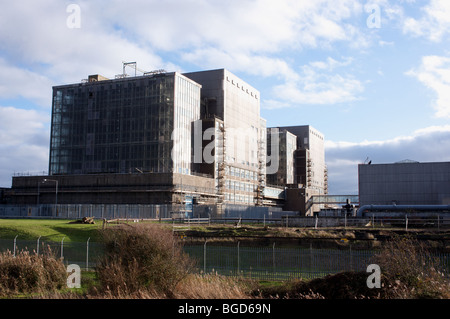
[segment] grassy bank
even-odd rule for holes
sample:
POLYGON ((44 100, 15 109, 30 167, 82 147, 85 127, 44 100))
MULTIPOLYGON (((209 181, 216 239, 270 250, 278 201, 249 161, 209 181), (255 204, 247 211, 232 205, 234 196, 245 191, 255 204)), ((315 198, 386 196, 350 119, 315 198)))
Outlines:
POLYGON ((92 242, 98 239, 99 234, 98 230, 102 228, 102 223, 101 221, 94 224, 81 224, 74 220, 46 219, 0 219, 0 239, 12 239, 16 237, 21 240, 34 240, 40 236, 42 240, 58 242, 64 238, 64 242, 84 242, 90 237, 92 242))
MULTIPOLYGON (((101 231, 106 250, 94 272, 83 272, 81 276, 81 288, 73 290, 66 287, 65 282, 67 275, 63 261, 49 252, 38 255, 22 252, 15 256, 10 253, 0 253, 0 298, 93 299, 225 299, 278 298, 301 299, 414 299, 422 298, 450 299, 450 285, 449 278, 423 244, 405 236, 388 242, 372 261, 383 270, 379 274, 380 286, 373 290, 367 286, 368 272, 343 272, 311 280, 286 281, 281 283, 263 282, 237 277, 230 277, 213 274, 200 274, 194 270, 196 266, 194 261, 184 253, 178 240, 170 228, 154 223, 140 223, 107 228, 101 231)), ((81 225, 92 229, 94 225, 81 225)), ((70 224, 70 227, 80 225, 70 224)))
MULTIPOLYGON (((273 239, 280 243, 286 241, 296 245, 296 240, 303 240, 316 239, 324 241, 336 241, 340 244, 348 242, 354 244, 359 241, 363 243, 382 241, 400 235, 407 235, 418 239, 438 242, 445 247, 450 240, 450 229, 437 231, 426 229, 418 229, 409 231, 390 229, 354 228, 322 228, 318 229, 308 228, 271 226, 259 224, 244 224, 238 227, 232 224, 215 224, 209 225, 183 224, 176 228, 177 234, 184 237, 187 242, 204 241, 207 237, 209 242, 218 241, 225 243, 235 239, 266 243, 273 239)), ((17 237, 22 240, 34 240, 40 236, 42 240, 59 242, 65 237, 65 242, 84 242, 90 237, 92 241, 98 241, 99 231, 103 226, 103 220, 96 220, 96 224, 85 224, 79 223, 75 220, 55 219, 0 219, 0 239, 12 239, 17 237)), ((165 223, 168 228, 172 228, 172 222, 165 223)))

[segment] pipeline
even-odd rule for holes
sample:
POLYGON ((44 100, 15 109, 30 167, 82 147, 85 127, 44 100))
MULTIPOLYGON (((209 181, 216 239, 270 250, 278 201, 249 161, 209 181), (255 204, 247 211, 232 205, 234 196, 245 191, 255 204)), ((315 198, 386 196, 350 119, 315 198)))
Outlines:
POLYGON ((364 205, 358 209, 357 213, 357 217, 362 217, 366 211, 405 211, 409 210, 422 211, 441 211, 450 210, 450 205, 364 205))

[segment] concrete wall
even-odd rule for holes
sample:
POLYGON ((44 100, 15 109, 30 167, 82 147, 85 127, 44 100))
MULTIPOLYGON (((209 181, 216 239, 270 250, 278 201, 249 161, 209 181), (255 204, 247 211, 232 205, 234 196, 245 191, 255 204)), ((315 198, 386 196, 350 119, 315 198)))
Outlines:
POLYGON ((185 194, 211 196, 215 194, 213 179, 205 177, 167 173, 150 173, 146 174, 109 174, 65 175, 13 177, 12 188, 9 192, 9 204, 16 204, 68 204, 168 204, 181 202, 180 193, 185 194), (58 181, 58 196, 56 197, 56 181, 58 181), (49 181, 44 182, 45 178, 49 181))
POLYGON ((358 165, 360 206, 373 204, 384 205, 389 205, 394 203, 398 205, 445 205, 450 204, 450 162, 438 162, 434 163, 404 163, 384 164, 358 165))

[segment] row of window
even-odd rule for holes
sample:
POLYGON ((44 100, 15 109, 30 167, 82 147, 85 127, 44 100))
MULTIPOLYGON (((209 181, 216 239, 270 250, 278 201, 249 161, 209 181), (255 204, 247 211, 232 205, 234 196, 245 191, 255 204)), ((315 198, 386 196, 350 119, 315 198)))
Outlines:
POLYGON ((236 168, 232 166, 227 166, 225 169, 225 174, 229 176, 235 177, 251 181, 251 180, 256 181, 257 179, 257 172, 255 172, 248 170, 244 169, 236 168))
POLYGON ((255 200, 253 196, 245 195, 241 195, 230 193, 225 193, 224 196, 225 201, 231 202, 232 203, 247 204, 251 204, 255 203, 255 200))
POLYGON ((252 192, 256 191, 258 185, 254 184, 236 181, 228 180, 225 183, 225 188, 232 191, 239 191, 252 192))
POLYGON ((244 86, 243 84, 238 82, 237 80, 232 79, 231 80, 229 76, 227 76, 226 79, 228 82, 232 82, 230 83, 235 86, 248 94, 249 94, 256 99, 258 99, 258 94, 253 92, 250 88, 250 90, 244 86))

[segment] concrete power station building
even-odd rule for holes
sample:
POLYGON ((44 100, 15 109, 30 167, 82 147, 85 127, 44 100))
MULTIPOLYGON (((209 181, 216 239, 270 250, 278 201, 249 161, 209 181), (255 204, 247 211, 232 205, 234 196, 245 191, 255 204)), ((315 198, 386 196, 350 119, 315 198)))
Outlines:
POLYGON ((274 152, 278 151, 279 157, 279 166, 277 172, 268 172, 267 177, 268 183, 285 187, 286 197, 285 209, 290 210, 299 211, 303 214, 309 215, 320 210, 323 205, 314 205, 309 208, 305 206, 308 200, 315 195, 328 195, 328 170, 325 162, 324 139, 324 135, 311 126, 307 125, 302 126, 297 126, 270 128, 268 131, 268 145, 272 145, 268 147, 268 152, 272 157, 274 152), (278 139, 278 149, 273 149, 273 143, 278 139))
POLYGON ((388 164, 361 164, 358 166, 360 207, 358 211, 359 216, 365 213, 370 214, 380 212, 399 212, 408 213, 416 212, 427 213, 450 212, 450 162, 435 162, 421 163, 414 161, 406 160, 400 162, 388 164))
POLYGON ((288 203, 287 189, 302 189, 302 199, 293 191, 290 202, 305 201, 305 189, 318 194, 327 193, 326 172, 322 135, 310 126, 278 128, 266 128, 266 121, 260 117, 260 92, 244 81, 225 69, 183 73, 162 71, 146 73, 142 76, 128 77, 125 72, 112 80, 95 74, 83 82, 53 87, 53 95, 48 176, 29 176, 13 177, 11 189, 4 196, 9 204, 21 205, 44 204, 137 204, 178 205, 183 208, 186 204, 215 205, 220 215, 222 205, 268 206, 282 208, 288 203), (270 153, 277 148, 277 170, 271 172, 270 153))

